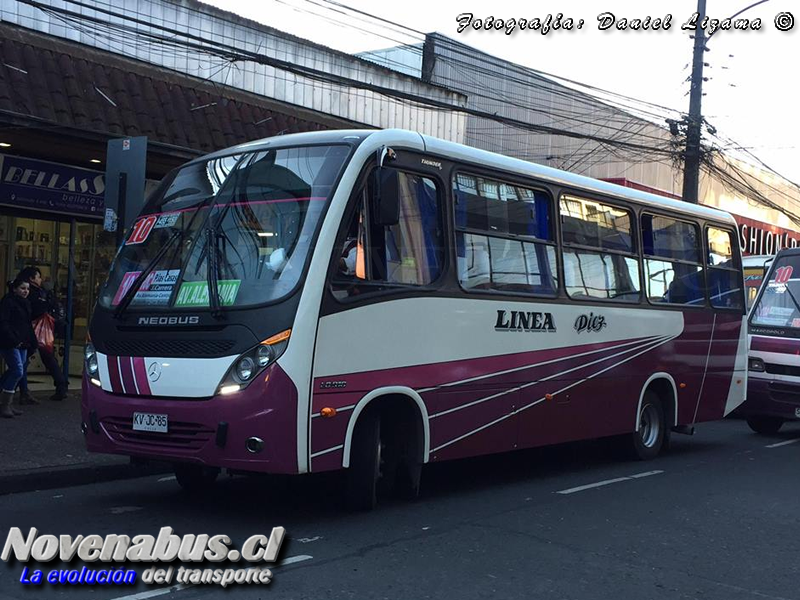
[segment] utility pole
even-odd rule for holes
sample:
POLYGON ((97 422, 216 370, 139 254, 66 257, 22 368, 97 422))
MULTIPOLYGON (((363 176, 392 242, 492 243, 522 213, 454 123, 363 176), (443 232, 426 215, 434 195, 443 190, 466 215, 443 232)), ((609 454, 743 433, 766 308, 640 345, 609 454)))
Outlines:
POLYGON ((702 122, 701 109, 703 74, 705 44, 706 38, 704 29, 699 25, 706 16, 706 0, 698 0, 697 10, 699 17, 697 21, 698 26, 695 30, 693 61, 690 94, 690 103, 686 136, 686 144, 684 156, 683 200, 689 202, 698 204, 698 196, 701 148, 701 128, 702 122))

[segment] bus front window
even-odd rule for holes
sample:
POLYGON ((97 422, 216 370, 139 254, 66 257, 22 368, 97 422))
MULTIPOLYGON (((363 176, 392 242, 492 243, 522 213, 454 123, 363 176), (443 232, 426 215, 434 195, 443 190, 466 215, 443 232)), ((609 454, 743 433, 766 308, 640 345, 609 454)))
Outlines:
POLYGON ((751 324, 756 326, 790 328, 800 329, 800 257, 791 255, 780 258, 770 273, 769 280, 762 284, 764 288, 753 310, 751 317, 751 324))
POLYGON ((127 302, 133 307, 164 308, 201 308, 210 306, 209 280, 215 277, 218 306, 250 306, 277 300, 292 291, 297 284, 313 243, 314 235, 334 185, 349 153, 349 146, 337 145, 275 149, 213 159, 188 165, 167 178, 149 201, 121 249, 99 302, 104 308, 114 308, 127 302))

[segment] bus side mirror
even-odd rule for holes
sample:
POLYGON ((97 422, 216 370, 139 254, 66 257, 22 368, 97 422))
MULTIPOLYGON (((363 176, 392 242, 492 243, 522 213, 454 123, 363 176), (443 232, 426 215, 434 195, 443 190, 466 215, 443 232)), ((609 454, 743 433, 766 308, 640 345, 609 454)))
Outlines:
POLYGON ((382 226, 392 226, 398 224, 399 220, 399 173, 395 170, 383 167, 380 167, 374 170, 374 176, 372 198, 372 219, 375 224, 382 226))

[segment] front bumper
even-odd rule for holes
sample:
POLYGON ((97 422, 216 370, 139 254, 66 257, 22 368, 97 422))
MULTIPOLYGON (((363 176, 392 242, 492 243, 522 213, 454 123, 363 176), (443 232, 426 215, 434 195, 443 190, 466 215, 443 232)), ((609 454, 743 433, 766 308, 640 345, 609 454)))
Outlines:
POLYGON ((800 380, 796 383, 781 380, 756 378, 751 374, 748 381, 747 399, 740 407, 738 412, 745 416, 769 416, 792 420, 798 419, 798 410, 800 410, 800 380))
POLYGON ((185 462, 235 470, 268 473, 297 473, 297 390, 290 378, 277 364, 273 364, 245 389, 234 394, 203 399, 175 399, 109 393, 94 385, 84 375, 82 389, 82 416, 87 448, 91 452, 118 454, 141 458, 175 462, 185 462), (133 431, 132 416, 135 411, 168 415, 169 433, 133 431), (246 441, 254 436, 264 441, 263 450, 257 453, 248 452, 246 441))

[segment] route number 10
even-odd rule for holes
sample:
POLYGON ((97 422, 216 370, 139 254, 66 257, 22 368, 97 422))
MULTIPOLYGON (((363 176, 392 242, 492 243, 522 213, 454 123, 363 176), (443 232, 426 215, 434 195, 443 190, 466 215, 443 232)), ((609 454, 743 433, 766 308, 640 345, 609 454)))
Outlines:
POLYGON ((790 279, 793 272, 793 266, 784 266, 776 269, 774 279, 775 283, 782 284, 786 284, 790 279))
POLYGON ((151 215, 138 220, 133 227, 131 235, 126 243, 127 245, 134 244, 140 244, 145 242, 157 221, 157 216, 151 215))

